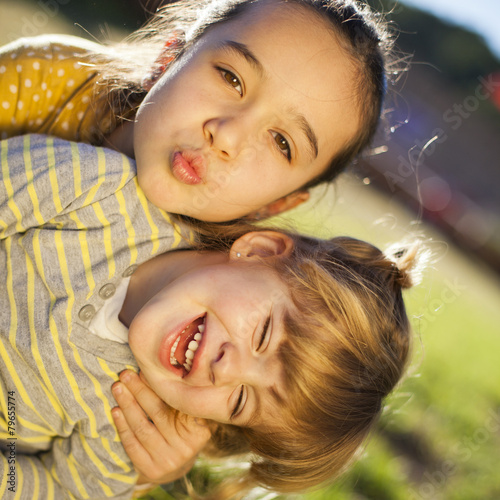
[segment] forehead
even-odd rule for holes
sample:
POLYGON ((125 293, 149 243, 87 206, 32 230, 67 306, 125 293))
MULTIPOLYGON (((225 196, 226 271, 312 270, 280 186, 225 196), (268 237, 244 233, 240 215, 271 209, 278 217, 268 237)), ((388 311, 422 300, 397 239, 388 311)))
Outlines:
MULTIPOLYGON (((323 72, 329 73, 332 65, 339 67, 348 64, 345 51, 340 44, 336 33, 331 24, 312 8, 293 3, 287 3, 276 0, 260 0, 260 1, 246 5, 242 13, 230 20, 214 25, 208 29, 204 37, 215 40, 231 39, 246 44, 256 54, 269 76, 283 77, 283 82, 290 82, 313 69, 318 70, 318 64, 324 66, 323 72)), ((330 91, 318 97, 321 99, 330 99, 330 91)))
POLYGON ((327 161, 358 131, 360 117, 356 82, 358 74, 358 67, 344 47, 330 22, 311 8, 294 3, 287 3, 275 0, 261 0, 246 6, 244 12, 229 21, 214 26, 206 32, 207 41, 217 43, 230 40, 241 43, 248 47, 262 65, 266 93, 275 97, 278 105, 291 107, 305 115, 319 137, 319 146, 328 156, 327 161))

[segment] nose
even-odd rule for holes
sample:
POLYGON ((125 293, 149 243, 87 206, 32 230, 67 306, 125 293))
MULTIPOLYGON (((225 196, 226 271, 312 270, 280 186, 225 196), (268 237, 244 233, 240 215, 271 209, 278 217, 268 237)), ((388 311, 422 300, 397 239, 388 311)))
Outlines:
POLYGON ((249 144, 256 132, 257 125, 256 120, 243 112, 237 115, 221 117, 208 120, 204 126, 204 133, 211 147, 221 156, 225 159, 234 159, 249 144))
POLYGON ((258 379, 258 375, 262 370, 258 358, 249 353, 242 353, 235 344, 225 343, 220 348, 216 356, 211 363, 212 381, 215 386, 219 386, 243 384, 256 385, 258 379))

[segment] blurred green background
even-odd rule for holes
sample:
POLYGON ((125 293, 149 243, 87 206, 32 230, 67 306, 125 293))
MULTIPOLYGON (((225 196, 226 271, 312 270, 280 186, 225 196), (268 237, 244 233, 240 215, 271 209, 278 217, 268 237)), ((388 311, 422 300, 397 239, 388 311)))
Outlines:
MULTIPOLYGON (((480 36, 400 2, 373 0, 374 7, 385 10, 399 31, 399 45, 404 53, 413 55, 413 66, 391 90, 389 122, 394 133, 379 135, 375 144, 377 155, 367 156, 332 187, 316 189, 311 202, 274 222, 298 227, 301 231, 325 237, 344 233, 369 240, 383 247, 413 233, 425 234, 435 255, 421 285, 406 293, 415 333, 415 355, 409 374, 400 388, 389 400, 384 415, 355 467, 334 486, 298 497, 313 500, 500 500, 500 119, 499 62, 480 36), (479 100, 476 92, 479 86, 487 98, 479 100), (437 134, 438 139, 425 150, 424 145, 437 134)), ((141 25, 158 4, 156 0, 14 0, 0 0, 0 44, 20 37, 48 33, 66 33, 101 40, 118 40, 141 25)), ((156 490, 147 498, 164 499, 177 498, 178 483, 156 490)), ((481 9, 489 0, 477 0, 470 8, 481 9)), ((484 17, 494 15, 483 7, 484 17)))

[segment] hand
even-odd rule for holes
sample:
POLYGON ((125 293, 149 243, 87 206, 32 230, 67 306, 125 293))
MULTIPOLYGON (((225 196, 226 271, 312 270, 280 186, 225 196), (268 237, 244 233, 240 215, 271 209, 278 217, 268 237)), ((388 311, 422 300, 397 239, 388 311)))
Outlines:
POLYGON ((210 439, 211 433, 205 420, 181 414, 175 419, 175 411, 166 405, 134 372, 127 370, 120 374, 120 381, 113 385, 112 390, 119 407, 113 408, 112 415, 123 445, 140 476, 138 484, 149 483, 162 484, 171 482, 184 476, 192 467, 198 454, 210 439))

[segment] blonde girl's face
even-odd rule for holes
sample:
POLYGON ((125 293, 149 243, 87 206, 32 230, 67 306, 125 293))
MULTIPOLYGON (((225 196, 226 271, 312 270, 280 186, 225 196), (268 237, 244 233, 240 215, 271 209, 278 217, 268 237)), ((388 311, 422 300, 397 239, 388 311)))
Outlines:
POLYGON ((230 21, 212 27, 156 82, 140 107, 133 127, 133 154, 137 160, 138 180, 150 201, 165 210, 209 221, 229 220, 250 213, 295 191, 322 173, 335 155, 353 138, 359 127, 359 112, 356 103, 355 68, 326 23, 314 13, 303 7, 270 0, 262 0, 249 6, 243 14, 230 21))
POLYGON ((279 401, 287 401, 282 368, 278 353, 283 336, 283 317, 285 310, 291 303, 285 286, 274 271, 262 264, 232 262, 207 265, 185 273, 154 295, 133 319, 129 329, 129 344, 141 370, 141 376, 158 395, 171 406, 189 415, 241 426, 279 423, 279 401))

